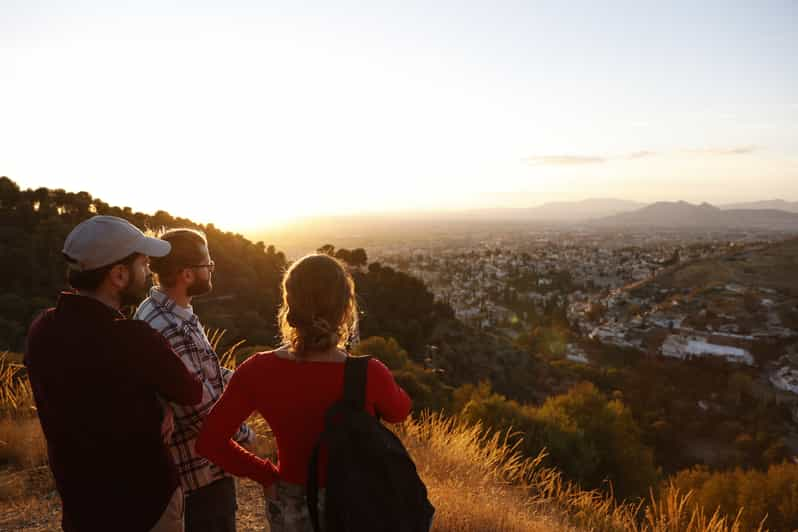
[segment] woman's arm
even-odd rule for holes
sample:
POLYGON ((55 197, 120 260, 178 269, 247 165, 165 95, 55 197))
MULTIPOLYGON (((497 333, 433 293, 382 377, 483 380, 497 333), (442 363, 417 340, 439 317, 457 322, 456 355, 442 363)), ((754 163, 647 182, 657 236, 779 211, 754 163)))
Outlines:
POLYGON ((271 461, 262 459, 246 450, 232 439, 241 425, 256 409, 256 393, 257 387, 250 384, 250 374, 256 373, 253 361, 247 361, 236 371, 221 397, 208 414, 196 443, 196 451, 233 475, 250 478, 267 487, 272 484, 278 475, 277 469, 271 461))
POLYGON ((393 423, 398 423, 405 420, 411 411, 412 401, 408 395, 396 382, 389 369, 378 359, 372 358, 369 363, 368 385, 372 394, 377 412, 384 420, 393 423))

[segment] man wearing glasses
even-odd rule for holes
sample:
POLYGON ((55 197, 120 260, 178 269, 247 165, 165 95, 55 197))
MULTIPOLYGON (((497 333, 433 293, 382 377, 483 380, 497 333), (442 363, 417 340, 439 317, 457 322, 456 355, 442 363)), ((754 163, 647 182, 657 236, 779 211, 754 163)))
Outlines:
MULTIPOLYGON (((159 238, 171 244, 171 251, 164 257, 152 259, 150 267, 155 274, 157 283, 135 313, 135 318, 146 322, 165 337, 191 373, 199 376, 203 382, 203 397, 200 403, 191 407, 170 403, 174 416, 174 429, 169 440, 170 451, 180 474, 181 485, 186 494, 185 515, 186 532, 230 532, 236 530, 235 515, 237 507, 234 480, 230 475, 195 452, 195 442, 207 414, 221 395, 233 372, 222 367, 192 307, 192 298, 210 292, 215 265, 210 257, 206 237, 202 232, 191 229, 173 229, 162 234, 159 238)), ((254 441, 254 432, 243 424, 234 437, 237 442, 250 447, 254 441)))

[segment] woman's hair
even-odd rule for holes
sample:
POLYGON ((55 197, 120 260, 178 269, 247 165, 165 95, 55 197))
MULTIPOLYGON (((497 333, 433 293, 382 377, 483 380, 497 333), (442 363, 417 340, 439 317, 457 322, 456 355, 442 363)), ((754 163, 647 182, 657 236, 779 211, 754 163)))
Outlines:
POLYGON ((279 326, 283 341, 290 346, 298 357, 306 353, 324 351, 333 347, 343 347, 354 333, 358 317, 354 281, 342 263, 338 260, 326 254, 310 254, 293 263, 284 275, 282 282, 282 304, 278 314, 279 326))
POLYGON ((156 275, 158 284, 164 287, 169 288, 174 287, 178 273, 190 266, 195 266, 206 260, 202 248, 208 244, 204 232, 188 228, 170 229, 158 236, 171 244, 171 250, 165 257, 150 257, 150 269, 156 275))

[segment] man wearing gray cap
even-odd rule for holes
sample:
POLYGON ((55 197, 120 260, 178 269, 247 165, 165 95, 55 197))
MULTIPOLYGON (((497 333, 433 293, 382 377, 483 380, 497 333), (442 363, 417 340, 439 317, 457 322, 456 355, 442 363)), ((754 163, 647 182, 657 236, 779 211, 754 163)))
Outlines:
POLYGON ((49 462, 63 504, 62 526, 65 531, 179 532, 183 530, 183 497, 176 470, 161 434, 163 412, 158 397, 187 406, 201 401, 202 385, 187 370, 165 339, 145 323, 124 318, 119 308, 137 302, 145 295, 149 276, 148 257, 164 256, 171 250, 168 242, 145 236, 139 229, 123 219, 110 216, 96 216, 77 225, 66 239, 63 253, 69 265, 68 280, 74 291, 60 294, 56 307, 43 312, 30 327, 25 360, 42 428, 47 441, 49 462))

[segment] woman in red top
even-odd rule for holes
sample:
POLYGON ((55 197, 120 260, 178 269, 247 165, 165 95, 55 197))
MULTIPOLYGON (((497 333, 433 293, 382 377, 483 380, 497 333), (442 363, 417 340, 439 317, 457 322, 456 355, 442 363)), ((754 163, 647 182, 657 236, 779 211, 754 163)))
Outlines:
MULTIPOLYGON (((325 254, 313 254, 302 258, 291 266, 282 279, 283 301, 279 314, 279 324, 285 345, 277 350, 253 355, 238 368, 222 396, 208 415, 196 445, 196 450, 231 474, 251 478, 262 484, 267 495, 268 515, 272 531, 312 531, 306 506, 304 488, 309 460, 324 426, 324 416, 328 408, 343 397, 344 363, 348 354, 342 349, 356 328, 357 314, 354 283, 350 275, 338 260, 325 254), (272 428, 278 446, 278 465, 252 454, 231 439, 239 426, 254 411, 258 412, 272 428)), ((387 422, 402 422, 411 410, 411 399, 396 383, 387 367, 375 359, 370 359, 367 377, 366 408, 373 416, 376 412, 387 422)), ((322 450, 320 458, 320 506, 323 510, 326 456, 322 450)))

